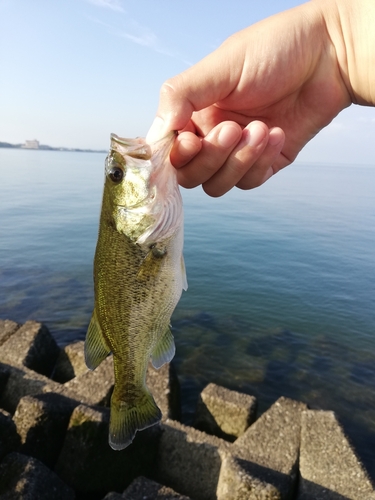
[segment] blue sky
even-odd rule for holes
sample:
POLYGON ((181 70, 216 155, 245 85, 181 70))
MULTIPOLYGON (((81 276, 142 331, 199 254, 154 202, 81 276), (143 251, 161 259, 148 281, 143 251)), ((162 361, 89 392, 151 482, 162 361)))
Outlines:
MULTIPOLYGON (((265 0, 261 2, 248 0, 192 0, 188 2, 165 0, 0 0, 0 141, 19 143, 36 137, 42 144, 80 148, 107 149, 111 132, 130 137, 146 134, 156 112, 160 87, 164 80, 182 71, 202 58, 214 49, 231 34, 263 18, 304 2, 296 0, 265 0)), ((353 107, 339 115, 334 122, 307 146, 300 156, 300 160, 336 163, 372 163, 374 158, 375 111, 371 108, 353 107)))

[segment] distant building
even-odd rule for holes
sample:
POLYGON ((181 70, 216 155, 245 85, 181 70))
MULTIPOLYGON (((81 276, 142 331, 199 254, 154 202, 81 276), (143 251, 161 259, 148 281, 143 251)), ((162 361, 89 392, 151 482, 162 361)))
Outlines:
POLYGON ((29 149, 39 149, 39 141, 35 140, 26 140, 24 145, 22 145, 22 148, 29 149))

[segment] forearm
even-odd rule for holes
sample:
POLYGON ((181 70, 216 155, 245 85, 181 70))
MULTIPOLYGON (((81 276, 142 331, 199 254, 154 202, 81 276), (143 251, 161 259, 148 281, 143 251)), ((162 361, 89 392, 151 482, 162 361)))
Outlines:
POLYGON ((353 103, 374 106, 375 102, 375 0, 311 0, 322 13, 330 37, 335 47, 340 73, 350 95, 353 103))

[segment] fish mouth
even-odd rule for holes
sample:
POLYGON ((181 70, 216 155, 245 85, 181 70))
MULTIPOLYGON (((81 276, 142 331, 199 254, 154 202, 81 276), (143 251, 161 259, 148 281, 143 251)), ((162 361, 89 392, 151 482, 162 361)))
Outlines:
POLYGON ((134 158, 149 160, 151 158, 152 152, 150 147, 143 138, 130 139, 126 138, 122 138, 117 135, 112 133, 110 137, 111 139, 111 149, 112 149, 120 153, 120 154, 130 156, 134 158))
POLYGON ((149 160, 151 157, 154 149, 166 142, 171 140, 177 133, 176 131, 172 131, 162 138, 152 143, 148 144, 145 139, 140 137, 133 139, 119 137, 119 136, 113 133, 112 132, 110 136, 111 140, 111 148, 115 150, 124 155, 127 155, 135 158, 149 160))

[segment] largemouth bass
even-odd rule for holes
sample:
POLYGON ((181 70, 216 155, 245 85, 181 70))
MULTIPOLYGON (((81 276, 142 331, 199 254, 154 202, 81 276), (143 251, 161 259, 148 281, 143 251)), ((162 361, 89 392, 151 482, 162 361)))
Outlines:
POLYGON ((114 361, 115 385, 111 400, 109 443, 114 450, 123 449, 131 443, 137 431, 144 429, 160 421, 161 413, 145 383, 147 368, 150 358, 154 367, 159 368, 174 357, 175 349, 174 341, 170 328, 170 318, 182 292, 187 286, 183 254, 183 213, 181 196, 177 182, 175 169, 170 163, 169 154, 174 138, 174 133, 149 146, 143 138, 124 139, 112 134, 110 150, 105 163, 105 181, 94 267, 95 306, 86 336, 85 349, 86 365, 93 370, 112 352, 114 361))

